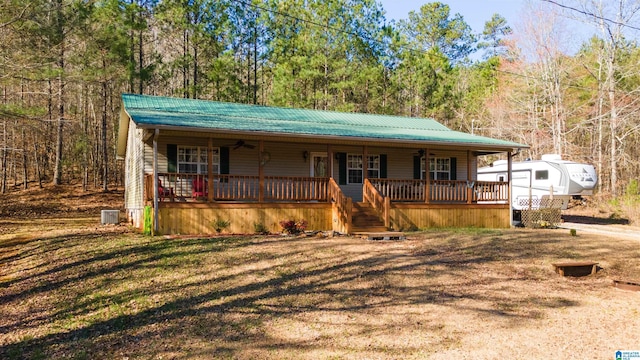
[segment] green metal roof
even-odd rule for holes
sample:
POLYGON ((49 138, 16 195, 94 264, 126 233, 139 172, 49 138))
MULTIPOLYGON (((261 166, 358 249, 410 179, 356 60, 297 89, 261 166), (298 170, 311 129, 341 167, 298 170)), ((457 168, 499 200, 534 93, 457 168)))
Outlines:
POLYGON ((340 137, 366 140, 397 141, 458 144, 505 148, 525 148, 529 146, 512 142, 473 135, 451 130, 433 119, 354 113, 271 107, 189 99, 123 94, 124 109, 134 122, 142 128, 168 128, 176 130, 185 129, 192 130, 266 133, 276 135, 304 135, 316 137, 340 137))

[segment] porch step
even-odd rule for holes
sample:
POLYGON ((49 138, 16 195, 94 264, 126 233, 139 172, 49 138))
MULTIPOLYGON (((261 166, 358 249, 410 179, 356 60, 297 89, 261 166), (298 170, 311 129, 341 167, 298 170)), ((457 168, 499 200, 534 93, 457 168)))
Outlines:
POLYGON ((352 227, 352 232, 353 234, 362 233, 385 232, 389 230, 386 227, 382 226, 363 226, 361 227, 352 227))
POLYGON ((376 211, 367 203, 359 202, 353 204, 352 219, 352 233, 379 233, 389 231, 384 225, 384 222, 379 218, 376 211))
POLYGON ((382 232, 355 232, 354 235, 368 240, 405 240, 405 234, 401 232, 393 232, 386 231, 382 232))

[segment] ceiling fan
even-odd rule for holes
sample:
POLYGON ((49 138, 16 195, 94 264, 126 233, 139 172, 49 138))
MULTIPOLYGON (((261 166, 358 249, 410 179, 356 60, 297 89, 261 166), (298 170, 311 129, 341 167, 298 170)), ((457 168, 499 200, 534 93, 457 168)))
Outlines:
POLYGON ((236 150, 242 147, 244 147, 250 149, 254 149, 256 145, 252 145, 247 143, 243 140, 238 140, 236 143, 228 145, 224 145, 227 147, 232 147, 233 150, 236 150))
MULTIPOLYGON (((414 152, 414 156, 415 155, 422 157, 426 154, 425 153, 424 149, 420 149, 416 152, 414 152)), ((433 153, 429 153, 429 156, 435 156, 435 154, 433 153)))

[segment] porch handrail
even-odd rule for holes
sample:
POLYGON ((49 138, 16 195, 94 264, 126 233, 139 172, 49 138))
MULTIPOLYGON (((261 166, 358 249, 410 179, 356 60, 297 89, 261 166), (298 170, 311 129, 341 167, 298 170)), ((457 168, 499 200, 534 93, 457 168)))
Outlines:
POLYGON ((329 199, 332 203, 334 214, 337 220, 337 224, 334 224, 334 231, 338 231, 342 230, 345 233, 350 234, 352 227, 352 199, 344 194, 339 186, 333 178, 329 178, 328 185, 329 199))
POLYGON ((425 198, 424 196, 425 192, 425 180, 403 179, 371 178, 373 179, 368 179, 374 188, 376 188, 380 195, 393 201, 419 201, 424 202, 425 198))
MULTIPOLYGON (((194 191, 194 181, 209 183, 208 175, 181 173, 158 173, 158 179, 167 194, 160 194, 162 201, 182 200, 196 198, 200 200, 259 201, 260 186, 259 175, 239 175, 217 174, 210 180, 214 183, 194 191)), ((264 176, 264 200, 275 201, 341 201, 340 206, 344 205, 344 195, 335 181, 328 178, 272 176, 264 176)), ((475 203, 482 202, 507 203, 509 198, 508 182, 452 180, 431 180, 429 188, 429 201, 436 203, 475 203)), ((384 204, 377 198, 376 193, 385 201, 396 201, 425 202, 426 180, 402 179, 365 179, 363 186, 363 196, 380 214, 381 218, 386 219, 384 212, 384 204)), ((144 180, 144 191, 147 202, 153 200, 154 188, 154 177, 146 173, 144 180)))
MULTIPOLYGON (((159 180, 164 187, 172 189, 174 197, 178 199, 211 200, 259 201, 260 191, 260 180, 258 175, 242 175, 216 174, 210 179, 205 174, 181 173, 159 173, 159 180), (197 191, 194 190, 194 183, 198 183, 197 191), (213 181, 213 186, 208 186, 210 181, 213 181)), ((264 190, 265 200, 274 201, 328 201, 328 178, 309 177, 264 176, 264 190)), ((148 189, 153 189, 153 180, 150 176, 145 183, 145 192, 150 193, 148 189)))
POLYGON ((466 203, 468 198, 468 193, 467 191, 469 183, 465 180, 431 180, 430 187, 430 201, 435 202, 447 202, 466 203))
POLYGON ((509 202, 509 183, 505 181, 500 182, 480 181, 476 181, 475 184, 473 194, 473 201, 476 202, 480 201, 503 202, 509 202))
POLYGON ((327 201, 328 197, 328 188, 329 178, 323 177, 296 177, 274 176, 265 176, 265 199, 271 200, 282 201, 288 200, 295 201, 327 201))
MULTIPOLYGON (((477 181, 457 180, 430 180, 429 193, 429 202, 440 203, 466 203, 489 202, 497 202, 501 203, 508 202, 508 182, 477 181)), ((371 183, 383 197, 388 197, 392 201, 396 201, 425 202, 425 192, 426 184, 425 180, 403 179, 369 179, 371 183)))
POLYGON ((259 177, 251 175, 240 175, 214 174, 213 177, 214 184, 213 189, 213 193, 211 197, 214 200, 235 200, 258 201, 259 197, 259 177))
POLYGON ((383 220, 385 227, 389 228, 390 224, 390 198, 382 196, 371 182, 369 179, 365 179, 363 185, 363 201, 368 202, 376 211, 379 217, 383 220))

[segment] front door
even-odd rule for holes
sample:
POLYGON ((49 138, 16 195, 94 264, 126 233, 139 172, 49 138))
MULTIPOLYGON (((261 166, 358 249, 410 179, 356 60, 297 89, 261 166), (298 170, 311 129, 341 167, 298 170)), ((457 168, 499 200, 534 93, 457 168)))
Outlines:
POLYGON ((311 153, 310 176, 313 177, 328 177, 328 158, 326 153, 311 153))

